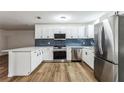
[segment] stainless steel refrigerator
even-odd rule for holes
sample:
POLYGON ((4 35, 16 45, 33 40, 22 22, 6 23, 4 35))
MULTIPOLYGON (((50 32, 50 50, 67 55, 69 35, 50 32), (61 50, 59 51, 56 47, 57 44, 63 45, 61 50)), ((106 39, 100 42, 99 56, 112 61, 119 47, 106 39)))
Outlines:
POLYGON ((99 81, 108 82, 120 81, 124 81, 124 16, 120 15, 114 15, 112 16, 107 18, 102 21, 102 22, 95 25, 95 30, 94 28, 95 34, 95 53, 94 68, 94 72, 95 76, 99 81))

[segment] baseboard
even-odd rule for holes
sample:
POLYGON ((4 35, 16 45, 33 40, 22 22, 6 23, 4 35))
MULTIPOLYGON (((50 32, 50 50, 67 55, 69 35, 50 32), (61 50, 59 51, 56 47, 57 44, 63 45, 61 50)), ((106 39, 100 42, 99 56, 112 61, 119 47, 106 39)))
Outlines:
POLYGON ((44 63, 55 63, 59 62, 63 63, 67 62, 71 62, 71 60, 43 60, 44 63))
POLYGON ((81 62, 85 62, 83 63, 85 64, 93 71, 95 70, 93 69, 84 61, 81 62))
POLYGON ((82 62, 82 59, 81 61, 75 60, 43 60, 44 64, 45 62, 48 63, 55 63, 59 62, 63 63, 68 62, 82 62))

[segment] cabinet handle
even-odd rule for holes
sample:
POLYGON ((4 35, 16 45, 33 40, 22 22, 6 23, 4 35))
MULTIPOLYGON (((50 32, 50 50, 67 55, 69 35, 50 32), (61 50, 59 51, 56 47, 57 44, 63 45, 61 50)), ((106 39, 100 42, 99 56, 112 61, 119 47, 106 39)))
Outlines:
POLYGON ((87 55, 87 52, 84 53, 87 55))

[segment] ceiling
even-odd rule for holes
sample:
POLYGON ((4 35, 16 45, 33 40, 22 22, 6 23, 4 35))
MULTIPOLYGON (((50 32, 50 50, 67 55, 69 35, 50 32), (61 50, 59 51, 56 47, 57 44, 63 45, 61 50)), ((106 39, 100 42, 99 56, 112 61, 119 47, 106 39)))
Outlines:
POLYGON ((0 14, 0 29, 5 29, 7 30, 12 29, 10 30, 15 29, 34 29, 34 24, 39 23, 87 23, 95 20, 105 13, 107 12, 101 11, 1 11, 0 14), (63 21, 58 20, 57 17, 62 16, 60 15, 64 16, 69 17, 69 20, 63 21), (38 16, 42 18, 41 19, 37 19, 38 16))

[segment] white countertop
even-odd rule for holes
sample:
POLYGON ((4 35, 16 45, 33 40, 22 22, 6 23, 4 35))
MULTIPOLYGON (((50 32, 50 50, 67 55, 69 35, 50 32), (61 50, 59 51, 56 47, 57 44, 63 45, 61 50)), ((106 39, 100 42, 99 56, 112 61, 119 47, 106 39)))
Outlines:
POLYGON ((83 48, 83 46, 67 46, 68 49, 68 47, 71 48, 83 48))
POLYGON ((66 47, 73 48, 94 48, 94 46, 68 46, 66 47))
POLYGON ((37 50, 44 48, 47 48, 45 47, 26 47, 22 48, 18 48, 14 49, 2 50, 2 52, 11 52, 9 51, 16 52, 20 52, 18 51, 23 52, 29 52, 37 50))
MULTIPOLYGON (((53 46, 45 46, 41 47, 30 47, 18 48, 12 49, 2 50, 2 52, 11 52, 9 51, 14 52, 29 52, 37 50, 44 48, 53 48, 53 46)), ((92 46, 65 46, 68 48, 95 48, 92 46)))

